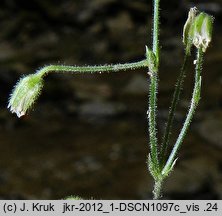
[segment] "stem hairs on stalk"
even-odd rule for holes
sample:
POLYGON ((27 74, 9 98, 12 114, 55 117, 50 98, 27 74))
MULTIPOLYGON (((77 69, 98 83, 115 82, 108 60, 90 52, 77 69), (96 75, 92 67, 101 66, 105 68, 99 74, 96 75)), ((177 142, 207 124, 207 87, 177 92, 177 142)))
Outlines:
POLYGON ((63 72, 76 74, 79 73, 91 73, 112 72, 116 72, 129 70, 133 70, 144 67, 147 67, 147 63, 144 59, 142 61, 130 63, 110 65, 94 66, 74 66, 56 65, 52 65, 46 66, 39 70, 34 74, 28 75, 20 79, 14 88, 10 96, 8 107, 12 113, 16 113, 18 117, 20 117, 26 114, 28 110, 32 107, 35 102, 40 94, 43 87, 43 79, 47 74, 57 72, 63 72))
POLYGON ((168 119, 163 137, 159 155, 160 160, 158 169, 161 172, 156 174, 159 178, 156 178, 154 176, 155 184, 153 192, 154 196, 154 199, 159 199, 161 196, 161 191, 162 183, 164 180, 172 171, 176 162, 178 153, 186 134, 188 130, 196 109, 200 99, 201 85, 201 73, 203 62, 203 54, 206 50, 212 38, 213 17, 207 14, 202 12, 198 14, 197 8, 191 8, 188 17, 187 22, 185 23, 183 35, 183 42, 185 46, 185 53, 184 62, 182 66, 181 71, 176 84, 174 92, 173 97, 169 111, 168 119), (190 106, 186 117, 181 130, 175 143, 169 155, 168 153, 170 137, 172 126, 174 116, 177 105, 178 104, 186 70, 188 56, 190 56, 191 48, 193 46, 195 46, 197 50, 197 54, 196 59, 194 62, 196 64, 195 71, 195 76, 194 87, 191 100, 190 106))
POLYGON ((132 69, 145 68, 149 69, 150 82, 149 91, 148 118, 149 141, 150 151, 148 159, 148 164, 149 170, 154 179, 154 189, 153 191, 154 199, 160 199, 162 192, 162 186, 163 182, 173 169, 177 159, 179 149, 187 132, 200 99, 201 81, 201 73, 203 61, 203 55, 208 47, 212 37, 213 17, 203 12, 199 13, 196 8, 191 8, 183 32, 183 41, 185 48, 185 55, 183 64, 181 68, 179 76, 176 83, 172 101, 170 107, 167 121, 161 144, 158 144, 157 134, 157 122, 156 118, 157 114, 157 102, 159 71, 159 65, 160 59, 159 55, 160 51, 159 44, 159 6, 160 0, 154 0, 154 8, 152 40, 152 49, 149 49, 146 45, 146 58, 138 62, 111 65, 93 66, 81 66, 49 65, 39 70, 34 74, 28 75, 20 79, 18 83, 15 86, 10 96, 8 107, 12 113, 16 113, 18 117, 25 115, 35 102, 40 94, 43 87, 43 80, 46 75, 50 73, 59 72, 76 74, 77 73, 93 73, 126 71, 132 69), (191 55, 191 49, 194 45, 197 50, 197 56, 195 62, 195 78, 193 91, 190 106, 181 130, 175 143, 170 152, 170 138, 175 112, 179 101, 182 88, 187 67, 187 60, 191 55))

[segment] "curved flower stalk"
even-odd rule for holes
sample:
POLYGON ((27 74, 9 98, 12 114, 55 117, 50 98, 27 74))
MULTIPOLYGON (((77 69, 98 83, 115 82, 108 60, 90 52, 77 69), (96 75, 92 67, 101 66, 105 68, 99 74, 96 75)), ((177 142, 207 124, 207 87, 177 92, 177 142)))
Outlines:
MULTIPOLYGON (((200 98, 201 88, 201 74, 203 62, 203 53, 207 51, 206 50, 208 47, 212 37, 212 35, 213 17, 208 15, 208 14, 202 12, 193 19, 193 23, 190 26, 190 31, 189 29, 190 35, 190 40, 192 43, 197 49, 197 54, 196 59, 194 62, 196 66, 195 69, 195 81, 190 107, 186 118, 182 128, 176 142, 162 171, 163 176, 164 175, 168 175, 169 172, 173 169, 178 151, 183 141, 188 129, 191 122, 197 106, 199 102, 200 98)), ((189 43, 191 42, 186 42, 189 43)))
POLYGON ((172 171, 177 161, 178 153, 191 122, 200 99, 201 83, 201 73, 203 61, 203 56, 212 38, 213 17, 203 12, 200 13, 196 8, 191 8, 183 30, 183 40, 185 52, 184 62, 181 68, 179 76, 176 83, 172 101, 169 111, 168 118, 162 140, 160 144, 158 142, 157 135, 158 135, 156 118, 157 114, 157 103, 160 59, 159 56, 160 49, 159 44, 159 8, 160 0, 154 0, 153 32, 152 33, 152 49, 149 49, 146 45, 145 59, 138 62, 111 65, 93 66, 81 66, 50 65, 42 68, 35 73, 22 78, 16 85, 10 97, 8 107, 12 113, 16 113, 18 117, 25 115, 35 102, 40 94, 43 86, 43 78, 50 73, 64 72, 73 74, 80 73, 91 73, 114 72, 133 70, 140 68, 147 68, 150 80, 149 92, 148 119, 149 144, 150 150, 148 160, 148 165, 149 171, 154 180, 154 189, 153 191, 154 199, 159 199, 161 196, 162 186, 163 182, 172 171), (173 121, 182 88, 187 67, 187 60, 191 55, 191 48, 194 47, 197 49, 197 58, 195 61, 195 78, 193 91, 189 109, 181 130, 173 147, 170 146, 170 141, 173 121))
POLYGON ((40 94, 43 87, 43 78, 48 74, 54 72, 60 72, 75 73, 73 74, 80 73, 92 73, 111 72, 115 72, 122 71, 131 70, 144 67, 147 67, 147 63, 146 59, 138 62, 121 64, 112 65, 92 66, 81 66, 83 67, 75 66, 53 65, 46 66, 39 70, 34 74, 28 75, 20 79, 14 88, 10 96, 8 107, 12 113, 16 113, 19 118, 27 113, 28 110, 32 107, 34 103, 37 99, 40 94))
POLYGON ((184 37, 183 41, 185 46, 185 56, 184 63, 181 70, 175 89, 167 123, 167 124, 163 138, 163 143, 160 150, 160 164, 161 166, 160 171, 157 175, 158 177, 155 181, 154 191, 153 191, 155 199, 159 199, 161 195, 162 184, 164 180, 172 171, 175 165, 177 160, 178 152, 181 146, 192 120, 200 99, 201 89, 201 74, 203 62, 203 54, 208 47, 212 37, 213 17, 207 14, 202 12, 197 15, 197 8, 192 8, 189 13, 187 21, 184 28, 184 37), (174 145, 169 155, 167 155, 168 151, 170 134, 174 115, 179 98, 183 82, 186 66, 186 62, 187 58, 190 54, 190 50, 193 45, 197 48, 197 56, 194 62, 196 64, 195 71, 195 78, 194 87, 191 100, 190 106, 182 128, 174 145))

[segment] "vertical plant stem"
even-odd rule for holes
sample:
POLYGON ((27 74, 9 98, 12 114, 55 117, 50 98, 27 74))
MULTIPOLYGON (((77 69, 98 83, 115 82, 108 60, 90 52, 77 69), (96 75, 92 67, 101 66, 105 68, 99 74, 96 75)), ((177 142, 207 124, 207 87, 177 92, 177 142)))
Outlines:
POLYGON ((203 60, 203 55, 202 48, 199 48, 197 51, 197 56, 195 72, 195 82, 194 89, 192 95, 191 104, 189 110, 182 128, 175 144, 167 161, 162 171, 163 175, 164 173, 168 173, 169 170, 171 170, 171 167, 175 160, 179 149, 183 141, 189 127, 194 114, 200 98, 201 82, 201 75, 203 60))
MULTIPOLYGON (((155 164, 155 166, 159 166, 158 155, 157 139, 156 118, 157 101, 158 81, 158 62, 157 60, 156 71, 151 71, 151 79, 149 93, 150 91, 149 102, 149 117, 148 115, 149 121, 149 134, 150 138, 151 156, 152 160, 155 164)), ((154 0, 154 7, 153 28, 153 52, 155 55, 156 60, 159 59, 159 38, 158 40, 159 32, 159 0, 154 0)))
POLYGON ((153 12, 154 10, 153 25, 153 40, 152 49, 155 56, 155 70, 151 71, 150 70, 151 77, 150 75, 151 82, 150 80, 149 95, 149 106, 148 110, 149 116, 148 114, 149 126, 149 131, 151 158, 150 162, 153 164, 151 166, 154 170, 151 171, 151 173, 155 173, 154 179, 155 183, 154 192, 153 190, 154 196, 154 197, 158 198, 161 190, 161 185, 157 180, 160 173, 161 173, 159 167, 158 149, 157 136, 156 114, 157 106, 157 100, 158 82, 158 78, 159 56, 159 38, 158 40, 159 34, 159 4, 160 0, 154 0, 154 7, 153 12))
POLYGON ((156 107, 157 101, 156 103, 157 97, 156 98, 157 90, 157 74, 155 73, 154 72, 151 76, 151 80, 149 89, 150 93, 149 98, 149 113, 148 117, 149 123, 149 130, 150 142, 151 160, 153 164, 153 166, 151 166, 155 169, 155 173, 158 173, 159 167, 158 153, 157 140, 156 121, 156 107))
POLYGON ((154 197, 152 198, 155 200, 157 200, 161 198, 162 183, 162 180, 159 180, 155 181, 153 193, 154 197))
POLYGON ((154 8, 153 25, 153 51, 157 59, 157 62, 159 62, 159 4, 160 0, 154 0, 154 8))
POLYGON ((188 55, 186 51, 180 73, 176 83, 171 104, 168 115, 168 117, 165 129, 161 146, 161 154, 160 152, 161 158, 161 166, 164 166, 165 162, 166 162, 169 145, 170 138, 171 134, 172 126, 175 115, 175 113, 179 100, 183 85, 186 71, 187 65, 187 63, 188 55))

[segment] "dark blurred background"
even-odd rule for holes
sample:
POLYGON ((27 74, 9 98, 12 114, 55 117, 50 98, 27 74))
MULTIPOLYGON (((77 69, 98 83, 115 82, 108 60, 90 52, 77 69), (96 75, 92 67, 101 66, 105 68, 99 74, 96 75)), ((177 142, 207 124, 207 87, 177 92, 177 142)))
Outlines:
MULTIPOLYGON (((153 181, 147 171, 148 139, 147 126, 148 78, 146 70, 109 74, 72 75, 68 74, 51 74, 46 78, 45 87, 37 103, 27 116, 19 119, 6 108, 9 95, 13 87, 20 76, 28 74, 45 65, 53 63, 79 65, 131 62, 144 59, 145 45, 150 45, 152 9, 151 0, 89 0, 34 0, 30 1, 2 0, 0 7, 0 199, 61 199, 70 195, 78 195, 84 198, 107 199, 151 199, 153 181)), ((206 55, 203 73, 202 99, 189 132, 182 147, 175 170, 166 182, 164 188, 164 199, 222 199, 222 93, 221 89, 222 81, 221 68, 222 52, 222 31, 221 27, 222 5, 220 0, 191 1, 187 0, 161 1, 161 31, 160 40, 162 48, 158 109, 159 135, 163 130, 170 98, 183 57, 182 30, 189 8, 195 6, 215 16, 215 23, 213 41, 206 55)), ((193 83, 193 65, 191 60, 185 86, 176 116, 174 138, 178 133, 189 105, 193 83)))

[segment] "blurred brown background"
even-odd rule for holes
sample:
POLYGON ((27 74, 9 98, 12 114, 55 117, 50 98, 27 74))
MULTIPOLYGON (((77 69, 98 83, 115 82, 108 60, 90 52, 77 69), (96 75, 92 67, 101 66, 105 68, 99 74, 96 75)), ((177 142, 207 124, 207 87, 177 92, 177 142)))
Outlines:
MULTIPOLYGON (((90 74, 86 75, 52 74, 47 77, 42 94, 33 110, 23 118, 19 119, 6 108, 9 95, 14 85, 21 75, 28 74, 45 65, 53 63, 79 65, 112 63, 137 61, 144 58, 145 45, 150 45, 150 36, 152 8, 151 1, 141 0, 129 1, 121 0, 37 0, 28 1, 2 0, 0 7, 0 199, 61 199, 70 195, 78 195, 85 198, 106 199, 150 199, 153 182, 147 170, 146 158, 148 154, 147 125, 148 78, 145 70, 110 74, 90 74)), ((172 91, 183 57, 182 30, 189 8, 195 6, 215 16, 215 26, 212 44, 206 55, 203 73, 202 99, 191 128, 182 147, 175 170, 166 183, 164 189, 165 199, 222 199, 222 93, 221 89, 222 81, 221 68, 222 52, 222 31, 221 27, 222 5, 220 0, 191 1, 185 0, 177 1, 161 1, 161 31, 160 40, 162 49, 158 109, 159 131, 163 130, 172 91)), ((176 116, 174 136, 177 135, 189 104, 193 82, 193 66, 191 60, 182 97, 176 116)))

